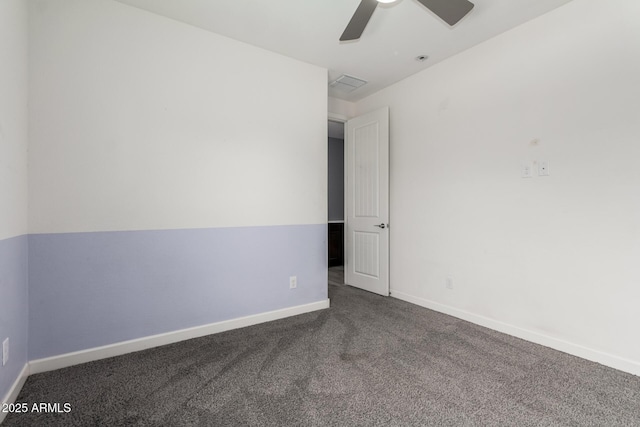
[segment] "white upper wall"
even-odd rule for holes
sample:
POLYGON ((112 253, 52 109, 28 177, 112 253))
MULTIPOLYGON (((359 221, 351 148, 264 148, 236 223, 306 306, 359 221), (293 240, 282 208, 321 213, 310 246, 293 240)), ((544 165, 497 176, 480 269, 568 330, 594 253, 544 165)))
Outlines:
POLYGON ((34 0, 31 11, 30 178, 30 233, 325 223, 327 212, 327 97, 326 70, 108 0, 34 0))
POLYGON ((391 292, 493 320, 611 356, 628 369, 640 374, 640 342, 637 338, 640 319, 640 168, 636 165, 640 156, 640 2, 577 0, 458 55, 357 103, 358 114, 389 105, 391 120, 391 292), (521 178, 521 164, 549 160, 551 176, 521 178), (446 276, 454 277, 454 291, 445 289, 446 276))
POLYGON ((328 97, 328 109, 330 118, 339 119, 348 119, 354 117, 356 114, 356 104, 351 102, 331 97, 328 97))
POLYGON ((27 105, 28 94, 27 81, 27 49, 28 45, 27 18, 27 4, 22 0, 1 0, 0 5, 0 240, 27 233, 27 195, 28 191, 27 172, 27 140, 28 136, 27 105))

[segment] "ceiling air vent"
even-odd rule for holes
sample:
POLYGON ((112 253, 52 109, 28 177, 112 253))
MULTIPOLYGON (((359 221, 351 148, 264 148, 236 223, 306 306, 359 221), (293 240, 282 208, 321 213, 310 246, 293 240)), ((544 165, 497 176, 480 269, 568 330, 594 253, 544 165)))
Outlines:
POLYGON ((345 93, 349 93, 362 86, 367 83, 366 81, 352 76, 346 75, 342 75, 334 81, 329 84, 330 87, 345 93))

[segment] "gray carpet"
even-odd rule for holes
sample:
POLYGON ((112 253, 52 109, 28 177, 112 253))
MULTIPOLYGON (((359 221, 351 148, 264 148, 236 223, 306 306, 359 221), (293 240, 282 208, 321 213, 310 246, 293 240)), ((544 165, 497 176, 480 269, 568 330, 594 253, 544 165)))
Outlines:
POLYGON ((31 376, 18 397, 18 402, 69 402, 73 411, 67 414, 9 414, 5 426, 266 426, 415 426, 640 426, 640 378, 511 337, 395 299, 379 297, 347 286, 330 285, 331 309, 55 371, 31 376))

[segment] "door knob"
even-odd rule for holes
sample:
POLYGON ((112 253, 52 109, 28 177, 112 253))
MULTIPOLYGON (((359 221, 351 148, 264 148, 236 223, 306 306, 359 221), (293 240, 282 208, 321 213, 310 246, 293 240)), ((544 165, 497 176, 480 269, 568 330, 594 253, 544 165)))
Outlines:
POLYGON ((383 223, 378 225, 373 225, 376 227, 380 227, 378 228, 384 229, 388 226, 383 223))

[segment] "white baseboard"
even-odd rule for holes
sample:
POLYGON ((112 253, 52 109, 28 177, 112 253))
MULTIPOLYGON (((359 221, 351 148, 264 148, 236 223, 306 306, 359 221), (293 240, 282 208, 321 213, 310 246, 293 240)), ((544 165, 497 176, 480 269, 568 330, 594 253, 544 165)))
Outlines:
MULTIPOLYGON (((29 369, 29 365, 30 364, 26 363, 23 368, 11 387, 8 392, 0 402, 9 404, 11 403, 15 403, 16 399, 28 377, 30 372, 29 369)), ((8 413, 0 411, 0 424, 2 423, 7 415, 8 413)))
POLYGON ((30 374, 34 374, 58 369, 84 363, 138 351, 213 334, 254 325, 314 311, 329 308, 331 302, 327 299, 322 301, 258 314, 205 325, 137 339, 65 354, 31 361, 29 363, 30 374))
POLYGON ((446 305, 411 295, 392 289, 391 293, 393 297, 439 312, 522 339, 551 348, 638 376, 640 376, 640 363, 635 361, 596 350, 563 340, 525 329, 446 305))

